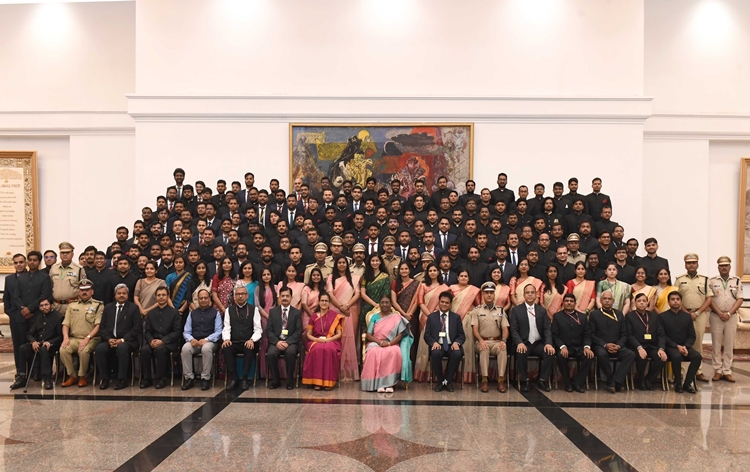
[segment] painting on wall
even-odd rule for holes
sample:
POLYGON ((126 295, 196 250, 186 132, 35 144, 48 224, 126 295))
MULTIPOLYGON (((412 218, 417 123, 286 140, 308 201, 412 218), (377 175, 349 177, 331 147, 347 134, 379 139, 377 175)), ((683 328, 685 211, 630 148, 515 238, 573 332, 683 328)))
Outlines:
POLYGON ((738 248, 736 265, 737 275, 741 278, 743 282, 750 282, 750 187, 749 183, 750 175, 748 168, 750 165, 750 158, 742 158, 740 161, 741 167, 740 174, 739 219, 738 230, 738 248))
POLYGON ((429 193, 437 188, 437 178, 442 175, 447 177, 449 187, 464 193, 465 181, 472 178, 473 164, 473 123, 445 124, 290 124, 290 189, 295 178, 300 178, 310 186, 311 192, 319 192, 322 177, 330 178, 332 188, 337 193, 344 181, 348 180, 364 189, 367 178, 374 177, 377 181, 376 188, 387 187, 394 178, 401 181, 401 195, 407 197, 414 193, 414 183, 420 178, 426 180, 429 193))

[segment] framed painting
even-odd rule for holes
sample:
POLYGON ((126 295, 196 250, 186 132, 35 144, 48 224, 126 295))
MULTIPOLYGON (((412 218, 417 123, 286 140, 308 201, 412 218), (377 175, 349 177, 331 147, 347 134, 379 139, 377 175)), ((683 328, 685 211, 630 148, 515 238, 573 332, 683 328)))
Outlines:
POLYGON ((37 178, 37 155, 35 151, 0 151, 0 273, 14 273, 12 258, 14 254, 21 253, 25 255, 32 250, 38 250, 39 244, 38 236, 39 232, 38 213, 37 178))
POLYGON ((750 172, 747 170, 750 165, 750 158, 740 158, 741 167, 740 172, 740 184, 738 230, 738 247, 736 263, 735 265, 737 274, 743 282, 750 282, 750 185, 748 185, 748 179, 750 179, 750 172))
POLYGON ((364 189, 368 177, 374 177, 377 181, 376 188, 384 187, 388 188, 391 181, 397 178, 401 183, 401 195, 407 197, 414 193, 414 182, 420 178, 426 181, 429 194, 437 187, 437 178, 442 175, 447 177, 449 187, 464 193, 466 180, 471 179, 473 170, 473 123, 399 124, 378 123, 374 124, 290 124, 290 189, 295 179, 299 178, 310 187, 311 193, 319 192, 321 179, 328 176, 335 194, 340 189, 344 181, 348 180, 364 189))

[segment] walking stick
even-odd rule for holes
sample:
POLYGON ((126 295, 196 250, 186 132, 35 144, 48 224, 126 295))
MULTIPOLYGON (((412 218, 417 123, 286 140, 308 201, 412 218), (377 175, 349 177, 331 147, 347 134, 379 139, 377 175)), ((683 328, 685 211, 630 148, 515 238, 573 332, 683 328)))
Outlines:
MULTIPOLYGON (((22 391, 27 394, 28 386, 29 382, 32 376, 33 368, 39 351, 35 351, 35 352, 29 372, 24 390, 22 391)), ((41 346, 39 349, 41 350, 41 346)))

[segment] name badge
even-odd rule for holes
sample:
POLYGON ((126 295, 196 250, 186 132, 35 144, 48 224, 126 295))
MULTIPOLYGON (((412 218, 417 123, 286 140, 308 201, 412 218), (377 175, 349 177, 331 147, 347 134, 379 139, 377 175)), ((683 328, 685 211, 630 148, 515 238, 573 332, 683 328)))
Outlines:
POLYGON ((644 335, 644 340, 650 340, 652 339, 652 335, 648 333, 647 333, 645 334, 644 335))
POLYGON ((282 329, 281 333, 283 336, 287 336, 288 334, 288 330, 286 329, 282 329))
POLYGON ((444 332, 439 332, 439 337, 442 338, 446 337, 446 333, 444 332))

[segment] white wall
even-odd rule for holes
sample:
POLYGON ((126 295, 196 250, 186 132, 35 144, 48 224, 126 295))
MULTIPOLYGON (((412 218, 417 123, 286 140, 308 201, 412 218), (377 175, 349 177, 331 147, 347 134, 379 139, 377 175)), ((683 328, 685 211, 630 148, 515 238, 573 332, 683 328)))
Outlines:
POLYGON ((512 95, 535 94, 592 95, 607 94, 640 95, 643 90, 643 0, 596 2, 588 0, 475 0, 460 3, 453 0, 220 0, 139 0, 137 11, 137 93, 142 94, 273 95, 512 95))
POLYGON ((135 2, 108 2, 104 3, 76 3, 0 5, 0 30, 2 34, 0 47, 0 110, 28 111, 33 110, 124 110, 126 106, 125 94, 133 91, 135 86, 135 2))

